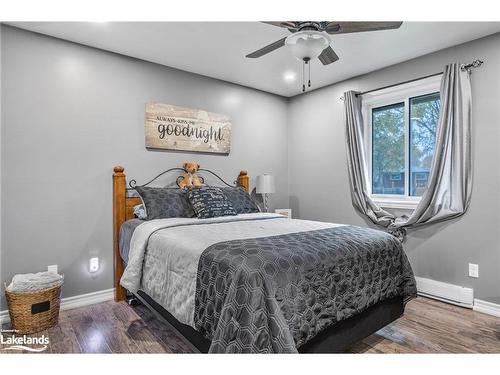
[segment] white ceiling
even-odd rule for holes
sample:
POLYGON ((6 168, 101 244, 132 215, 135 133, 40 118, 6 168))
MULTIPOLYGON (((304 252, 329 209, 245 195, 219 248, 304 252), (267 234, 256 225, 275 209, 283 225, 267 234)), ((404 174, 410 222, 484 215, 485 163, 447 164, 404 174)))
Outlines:
MULTIPOLYGON (((111 22, 107 23, 85 22, 21 22, 11 24, 18 27, 161 64, 285 96, 293 96, 301 93, 301 63, 284 47, 258 59, 247 59, 245 55, 289 34, 288 30, 257 22, 111 22)), ((314 89, 445 48, 479 38, 500 31, 500 22, 404 22, 400 29, 331 36, 332 46, 341 60, 326 66, 315 60, 312 65, 312 81, 314 89)))

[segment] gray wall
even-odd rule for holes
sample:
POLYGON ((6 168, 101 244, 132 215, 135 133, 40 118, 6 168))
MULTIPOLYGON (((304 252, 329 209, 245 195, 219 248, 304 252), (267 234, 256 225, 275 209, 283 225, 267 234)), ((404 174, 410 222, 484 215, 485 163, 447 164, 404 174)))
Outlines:
POLYGON ((476 58, 484 59, 485 64, 474 72, 472 77, 473 107, 474 186, 470 211, 460 219, 410 232, 405 248, 416 275, 450 283, 474 288, 475 298, 500 303, 500 168, 500 34, 478 40, 393 66, 309 93, 292 98, 289 103, 289 142, 288 146, 289 158, 290 203, 296 217, 363 225, 367 224, 354 210, 351 203, 346 163, 345 133, 343 119, 343 103, 339 99, 345 91, 353 89, 362 91, 441 71, 447 62, 469 62, 476 58), (468 262, 479 264, 480 279, 468 278, 468 262))
POLYGON ((125 166, 127 175, 144 182, 166 168, 180 165, 185 160, 198 160, 203 167, 217 171, 229 181, 233 181, 240 169, 247 169, 253 178, 262 172, 275 175, 278 193, 274 195, 271 204, 276 207, 288 207, 287 143, 286 136, 287 101, 281 97, 189 73, 9 27, 2 25, 2 147, 1 151, 2 167, 2 285, 16 273, 41 271, 51 264, 57 264, 66 277, 64 297, 112 288, 112 232, 111 177, 113 166, 119 164, 125 166), (232 118, 232 142, 230 156, 157 151, 147 151, 144 146, 144 104, 149 101, 157 101, 227 114, 232 118), (100 271, 92 276, 86 271, 90 255, 98 255, 102 261, 100 271))
POLYGON ((163 169, 181 164, 185 160, 199 160, 203 166, 217 171, 230 180, 243 168, 249 169, 252 177, 262 173, 275 174, 278 192, 272 199, 273 207, 289 207, 288 195, 296 217, 366 225, 365 221, 352 208, 347 180, 342 102, 338 99, 346 89, 365 90, 439 71, 450 61, 468 61, 481 57, 486 63, 472 76, 473 98, 475 184, 470 212, 461 219, 412 232, 405 247, 417 275, 474 288, 477 298, 500 303, 500 172, 499 167, 500 145, 500 34, 397 65, 288 100, 247 88, 8 27, 1 26, 2 129, 1 140, 2 181, 1 186, 1 281, 8 281, 14 273, 42 271, 47 265, 57 263, 66 276, 65 297, 112 287, 111 167, 117 164, 124 165, 128 176, 144 181, 163 169), (144 147, 144 103, 152 100, 229 114, 233 121, 232 150, 229 156, 193 154, 178 152, 146 151, 144 147), (100 272, 91 276, 87 271, 87 260, 92 255, 98 255, 102 262, 100 272), (467 265, 470 261, 480 265, 480 279, 467 278, 467 265))

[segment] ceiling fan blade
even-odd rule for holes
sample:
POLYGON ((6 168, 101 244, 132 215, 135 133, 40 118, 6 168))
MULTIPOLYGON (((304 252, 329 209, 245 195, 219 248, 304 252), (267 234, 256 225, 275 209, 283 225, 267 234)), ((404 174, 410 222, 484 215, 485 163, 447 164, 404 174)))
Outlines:
POLYGON ((326 28, 325 31, 330 34, 336 34, 351 33, 373 31, 383 30, 396 29, 400 27, 402 23, 401 21, 397 22, 334 22, 329 23, 326 28))
POLYGON ((327 65, 339 60, 338 56, 329 45, 328 47, 324 49, 320 55, 319 54, 318 58, 322 63, 323 65, 327 65))
POLYGON ((296 29, 296 25, 295 22, 291 21, 262 21, 262 23, 263 23, 279 27, 290 29, 296 29))
POLYGON ((286 37, 283 38, 262 48, 247 55, 245 56, 248 58, 257 58, 269 53, 285 45, 285 43, 286 37))

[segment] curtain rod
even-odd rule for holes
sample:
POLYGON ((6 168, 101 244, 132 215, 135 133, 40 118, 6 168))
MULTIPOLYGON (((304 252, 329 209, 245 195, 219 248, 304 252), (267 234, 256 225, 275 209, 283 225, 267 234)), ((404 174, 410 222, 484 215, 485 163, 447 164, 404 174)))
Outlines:
MULTIPOLYGON (((436 76, 443 74, 443 72, 440 72, 416 78, 402 82, 397 83, 377 88, 362 92, 356 94, 356 97, 373 92, 393 87, 400 85, 409 83, 428 78, 436 76)), ((461 70, 471 72, 472 69, 480 67, 484 62, 481 60, 477 59, 472 62, 468 64, 461 64, 461 70)), ((339 99, 344 100, 344 96, 339 99)))

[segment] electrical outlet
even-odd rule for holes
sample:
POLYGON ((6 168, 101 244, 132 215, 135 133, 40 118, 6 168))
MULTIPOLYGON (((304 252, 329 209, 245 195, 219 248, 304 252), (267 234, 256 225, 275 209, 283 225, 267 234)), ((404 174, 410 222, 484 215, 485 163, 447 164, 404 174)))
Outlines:
POLYGON ((57 264, 55 265, 50 265, 47 267, 47 271, 53 273, 57 274, 58 272, 58 266, 57 264))
POLYGON ((478 264, 475 264, 469 263, 469 277, 479 278, 479 269, 478 264))

